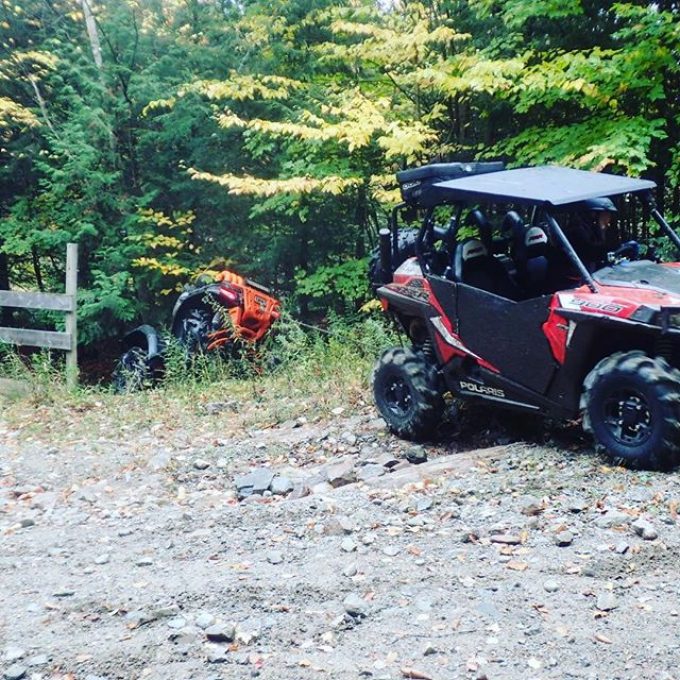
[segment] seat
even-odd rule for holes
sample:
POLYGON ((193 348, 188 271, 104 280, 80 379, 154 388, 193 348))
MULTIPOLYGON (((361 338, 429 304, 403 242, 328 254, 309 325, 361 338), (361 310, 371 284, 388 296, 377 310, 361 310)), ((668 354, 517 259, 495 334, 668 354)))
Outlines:
POLYGON ((474 209, 469 213, 466 221, 471 226, 477 227, 479 238, 483 244, 487 249, 488 252, 492 252, 492 238, 493 228, 490 222, 484 213, 479 209, 474 209))
POLYGON ((517 270, 517 281, 528 297, 538 296, 548 292, 549 252, 549 240, 545 231, 539 226, 524 226, 516 229, 516 238, 513 249, 513 257, 517 270))
POLYGON ((454 256, 454 280, 461 283, 513 300, 517 299, 519 292, 517 288, 510 278, 503 264, 489 252, 482 240, 471 238, 462 242, 457 246, 454 256))
POLYGON ((525 229, 524 222, 520 215, 515 211, 512 210, 507 212, 503 219, 501 226, 501 231, 504 236, 505 237, 512 241, 514 247, 518 240, 523 236, 525 229))

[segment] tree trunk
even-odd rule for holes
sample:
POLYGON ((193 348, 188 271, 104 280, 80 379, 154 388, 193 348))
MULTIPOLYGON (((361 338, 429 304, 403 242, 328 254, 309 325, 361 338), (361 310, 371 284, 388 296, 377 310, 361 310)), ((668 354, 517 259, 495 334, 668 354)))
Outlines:
POLYGON ((81 4, 85 19, 86 27, 93 57, 93 59, 100 73, 104 65, 103 64, 101 49, 98 32, 95 19, 88 0, 81 0, 81 4))
MULTIPOLYGON (((6 253, 0 251, 0 290, 10 290, 9 271, 9 262, 6 253)), ((3 326, 7 326, 11 325, 11 315, 12 317, 11 309, 7 307, 0 307, 0 322, 3 326)))

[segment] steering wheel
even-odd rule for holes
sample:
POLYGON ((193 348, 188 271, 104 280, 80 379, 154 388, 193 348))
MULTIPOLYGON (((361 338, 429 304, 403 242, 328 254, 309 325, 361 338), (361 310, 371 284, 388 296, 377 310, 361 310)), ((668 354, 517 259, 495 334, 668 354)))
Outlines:
POLYGON ((639 259, 640 255, 640 243, 634 240, 630 240, 622 244, 615 250, 607 254, 607 259, 610 264, 614 264, 626 260, 630 260, 630 261, 639 259))

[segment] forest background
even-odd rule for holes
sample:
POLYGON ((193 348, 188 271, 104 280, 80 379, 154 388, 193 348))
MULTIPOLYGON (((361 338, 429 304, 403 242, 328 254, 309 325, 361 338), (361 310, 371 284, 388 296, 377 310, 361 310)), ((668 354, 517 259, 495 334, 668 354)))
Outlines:
POLYGON ((166 319, 177 290, 203 270, 227 266, 273 288, 301 318, 316 318, 330 311, 352 316, 367 298, 366 259, 397 198, 394 170, 434 160, 502 159, 511 164, 552 163, 652 177, 659 185, 658 199, 672 220, 680 214, 680 5, 675 2, 605 2, 586 0, 450 0, 378 2, 355 0, 2 0, 0 23, 0 287, 59 291, 63 284, 66 242, 80 244, 80 342, 97 343, 119 335, 136 321, 166 319))

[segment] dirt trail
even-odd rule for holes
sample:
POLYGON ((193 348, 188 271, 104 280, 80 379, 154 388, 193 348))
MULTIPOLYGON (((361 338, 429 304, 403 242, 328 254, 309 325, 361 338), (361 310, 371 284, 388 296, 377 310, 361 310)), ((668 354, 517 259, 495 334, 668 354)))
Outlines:
POLYGON ((270 678, 280 680, 312 678, 603 678, 677 678, 678 564, 680 545, 675 511, 680 495, 677 474, 636 473, 604 467, 595 454, 544 446, 501 432, 500 445, 458 452, 452 441, 416 450, 388 435, 372 413, 342 411, 333 420, 308 423, 301 419, 272 428, 206 439, 156 430, 108 433, 101 431, 54 445, 47 436, 0 429, 0 670, 5 678, 66 679, 270 678), (264 465, 291 484, 293 494, 237 497, 236 478, 264 465))

